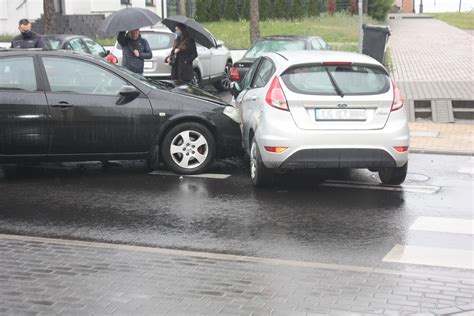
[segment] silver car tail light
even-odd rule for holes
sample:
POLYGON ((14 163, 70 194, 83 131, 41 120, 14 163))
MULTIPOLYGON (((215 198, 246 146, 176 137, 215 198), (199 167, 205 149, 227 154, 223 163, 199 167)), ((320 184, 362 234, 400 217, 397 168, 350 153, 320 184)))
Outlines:
POLYGON ((267 104, 275 108, 282 110, 289 111, 287 100, 283 91, 280 83, 278 77, 274 77, 273 81, 271 83, 266 95, 265 100, 267 104))
POLYGON ((391 111, 395 111, 402 108, 404 103, 403 104, 403 99, 402 97, 399 89, 395 82, 392 79, 393 91, 394 95, 392 107, 391 106, 391 111))

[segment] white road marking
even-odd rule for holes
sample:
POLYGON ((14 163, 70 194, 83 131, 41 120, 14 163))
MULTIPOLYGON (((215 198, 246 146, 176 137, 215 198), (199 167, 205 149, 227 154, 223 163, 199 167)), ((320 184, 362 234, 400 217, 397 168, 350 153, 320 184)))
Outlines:
POLYGON ((474 220, 462 219, 451 218, 433 217, 429 217, 421 216, 411 225, 410 230, 416 230, 438 232, 450 233, 461 234, 467 234, 474 235, 474 220))
POLYGON ((148 174, 152 175, 171 176, 182 177, 200 178, 215 179, 226 179, 230 177, 232 175, 228 174, 218 174, 206 173, 194 175, 182 175, 176 174, 172 172, 162 171, 153 171, 148 174))
POLYGON ((328 180, 320 184, 321 186, 332 187, 343 187, 365 189, 393 191, 419 193, 432 194, 436 193, 440 190, 440 186, 432 186, 410 185, 405 185, 395 186, 387 185, 372 183, 358 182, 350 181, 328 180))
POLYGON ((392 262, 410 264, 426 265, 465 269, 474 269, 474 251, 456 249, 452 249, 429 247, 412 246, 406 245, 406 246, 397 244, 392 249, 383 259, 384 262, 392 262))

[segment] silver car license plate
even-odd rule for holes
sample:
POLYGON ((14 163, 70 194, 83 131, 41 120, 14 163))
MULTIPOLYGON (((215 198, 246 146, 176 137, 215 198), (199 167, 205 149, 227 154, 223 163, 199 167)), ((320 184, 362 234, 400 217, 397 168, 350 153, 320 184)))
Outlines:
POLYGON ((365 109, 315 109, 315 117, 317 121, 345 121, 343 120, 352 121, 365 121, 367 117, 365 109))
POLYGON ((154 63, 150 62, 145 61, 144 64, 144 69, 151 69, 153 68, 153 64, 154 63))

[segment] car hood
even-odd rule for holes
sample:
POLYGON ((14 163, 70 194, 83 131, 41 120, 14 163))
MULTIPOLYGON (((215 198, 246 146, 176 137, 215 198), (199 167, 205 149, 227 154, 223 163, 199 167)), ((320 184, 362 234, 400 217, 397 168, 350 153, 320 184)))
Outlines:
POLYGON ((157 84, 161 87, 173 93, 198 99, 204 100, 220 105, 225 106, 230 105, 225 102, 219 98, 208 92, 202 89, 186 83, 177 81, 169 80, 154 80, 153 82, 157 84))

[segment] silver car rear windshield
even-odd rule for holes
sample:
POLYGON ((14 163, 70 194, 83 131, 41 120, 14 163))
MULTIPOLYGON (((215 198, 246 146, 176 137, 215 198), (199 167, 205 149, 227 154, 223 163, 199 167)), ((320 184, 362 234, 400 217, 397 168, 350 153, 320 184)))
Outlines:
POLYGON ((281 76, 286 86, 292 91, 299 94, 322 95, 369 95, 382 94, 388 92, 390 88, 390 78, 384 70, 379 68, 366 65, 325 65, 320 64, 316 65, 306 65, 293 67, 289 69, 281 76))
MULTIPOLYGON (((141 32, 140 34, 143 39, 147 40, 151 50, 158 50, 169 49, 173 46, 174 38, 175 40, 174 34, 167 33, 151 32, 141 32)), ((117 42, 116 45, 118 49, 122 49, 121 45, 117 42)))
POLYGON ((305 40, 297 40, 291 39, 293 40, 262 40, 255 42, 253 46, 248 50, 244 57, 245 58, 251 58, 249 59, 258 58, 265 53, 281 51, 286 51, 305 50, 305 40))

